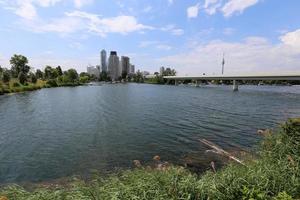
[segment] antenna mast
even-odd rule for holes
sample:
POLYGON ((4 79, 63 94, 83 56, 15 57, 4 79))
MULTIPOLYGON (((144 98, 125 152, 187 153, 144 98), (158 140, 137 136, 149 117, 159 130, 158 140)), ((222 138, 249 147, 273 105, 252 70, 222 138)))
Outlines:
POLYGON ((223 52, 223 54, 222 67, 222 76, 224 73, 225 60, 224 56, 225 56, 223 52))

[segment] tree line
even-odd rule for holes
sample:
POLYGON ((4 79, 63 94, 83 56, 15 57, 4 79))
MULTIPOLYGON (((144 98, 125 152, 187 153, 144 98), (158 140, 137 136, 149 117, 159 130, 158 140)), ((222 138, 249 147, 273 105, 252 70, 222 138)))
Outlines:
POLYGON ((8 84, 12 79, 17 80, 21 84, 26 86, 29 83, 35 84, 39 79, 45 81, 48 86, 52 87, 68 85, 77 85, 89 82, 91 78, 87 73, 83 73, 79 74, 76 70, 72 68, 65 71, 62 70, 61 66, 54 67, 50 66, 46 66, 44 70, 37 69, 35 72, 32 67, 28 65, 28 60, 26 56, 16 54, 11 57, 10 62, 11 68, 9 69, 0 67, 0 79, 4 84, 8 84))

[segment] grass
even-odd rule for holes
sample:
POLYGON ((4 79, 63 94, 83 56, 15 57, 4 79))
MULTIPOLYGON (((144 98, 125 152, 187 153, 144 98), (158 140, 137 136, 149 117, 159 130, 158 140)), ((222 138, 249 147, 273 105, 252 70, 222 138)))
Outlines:
POLYGON ((208 171, 202 175, 196 175, 181 167, 172 166, 164 169, 138 168, 133 170, 125 171, 120 174, 112 175, 106 178, 100 176, 96 176, 88 182, 78 179, 73 180, 69 185, 63 185, 52 187, 38 187, 31 191, 27 191, 22 187, 15 185, 5 187, 0 190, 0 195, 9 199, 93 199, 184 199, 266 199, 287 200, 300 198, 300 119, 293 119, 285 123, 278 131, 278 132, 266 137, 262 142, 257 158, 245 161, 247 167, 232 163, 215 173, 208 171))
POLYGON ((70 87, 82 85, 79 83, 57 83, 55 80, 55 86, 48 84, 48 81, 38 79, 36 83, 33 83, 29 82, 23 85, 20 83, 19 83, 18 79, 12 79, 8 82, 10 83, 2 83, 4 82, 0 81, 0 95, 2 95, 8 93, 16 93, 21 92, 38 90, 43 88, 60 87, 70 87))
POLYGON ((46 81, 40 80, 38 80, 35 84, 33 83, 28 83, 25 85, 20 84, 18 80, 16 79, 11 79, 7 84, 0 81, 0 94, 11 93, 15 93, 28 91, 32 91, 40 89, 46 87, 46 81))

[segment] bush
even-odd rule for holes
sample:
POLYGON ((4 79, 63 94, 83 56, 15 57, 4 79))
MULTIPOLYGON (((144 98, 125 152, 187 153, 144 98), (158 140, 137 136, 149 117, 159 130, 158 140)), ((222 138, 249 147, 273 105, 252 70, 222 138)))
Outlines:
POLYGON ((20 72, 18 76, 19 82, 24 85, 24 84, 27 80, 26 74, 22 72, 20 72))
POLYGON ((21 86, 20 83, 16 82, 14 82, 13 85, 13 87, 20 87, 21 86))
POLYGON ((47 81, 46 84, 51 87, 58 87, 58 85, 55 79, 51 79, 47 81))
POLYGON ((37 82, 37 78, 33 73, 31 76, 31 82, 35 84, 37 82))
POLYGON ((10 80, 10 74, 6 69, 3 73, 3 78, 2 78, 4 83, 8 83, 10 80))

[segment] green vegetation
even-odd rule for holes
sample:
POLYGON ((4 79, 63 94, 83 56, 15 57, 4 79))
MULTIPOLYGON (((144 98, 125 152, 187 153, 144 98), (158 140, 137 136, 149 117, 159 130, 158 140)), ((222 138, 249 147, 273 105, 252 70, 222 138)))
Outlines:
POLYGON ((0 67, 0 95, 6 93, 13 93, 18 92, 31 91, 47 87, 76 86, 87 83, 91 81, 93 77, 89 76, 88 74, 84 74, 79 76, 75 69, 70 69, 63 72, 60 66, 55 68, 50 66, 45 66, 44 72, 39 69, 37 69, 35 73, 28 64, 28 60, 25 56, 21 55, 13 55, 10 60, 11 68, 9 69, 0 67))
POLYGON ((278 132, 266 136, 262 143, 256 159, 249 159, 244 166, 234 163, 232 163, 215 173, 209 171, 200 176, 196 175, 181 167, 171 167, 152 169, 148 167, 143 167, 123 172, 118 175, 109 176, 108 178, 102 178, 98 176, 87 182, 77 179, 73 180, 71 185, 46 187, 39 187, 32 191, 27 191, 22 187, 14 185, 5 187, 0 190, 0 195, 9 199, 93 199, 189 199, 263 199, 286 200, 300 198, 300 119, 293 119, 284 124, 278 132))

